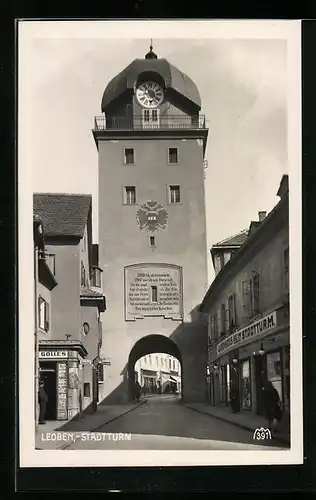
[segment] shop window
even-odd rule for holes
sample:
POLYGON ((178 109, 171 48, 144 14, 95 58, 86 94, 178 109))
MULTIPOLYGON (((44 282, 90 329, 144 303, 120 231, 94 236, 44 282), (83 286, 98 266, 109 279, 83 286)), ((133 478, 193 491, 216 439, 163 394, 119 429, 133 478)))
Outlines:
POLYGON ((277 391, 279 395, 281 401, 283 401, 282 381, 281 358, 281 354, 280 350, 275 352, 269 353, 268 352, 266 357, 267 361, 267 380, 271 382, 277 391))
POLYGON ((283 373, 284 377, 284 400, 285 408, 288 412, 289 411, 290 401, 290 347, 286 346, 284 349, 283 363, 284 371, 283 373))
POLYGON ((230 366, 228 363, 226 366, 226 377, 227 395, 227 399, 226 403, 228 406, 228 404, 230 400, 230 366))
POLYGON ((84 397, 90 398, 90 383, 84 383, 84 397))
POLYGON ((248 359, 241 362, 241 387, 242 409, 251 409, 252 402, 251 399, 251 381, 250 364, 250 360, 248 359))

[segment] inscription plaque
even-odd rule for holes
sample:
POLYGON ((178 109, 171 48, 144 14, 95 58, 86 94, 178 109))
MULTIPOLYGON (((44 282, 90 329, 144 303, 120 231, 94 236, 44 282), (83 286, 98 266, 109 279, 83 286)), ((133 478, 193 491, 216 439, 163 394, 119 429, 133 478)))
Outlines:
POLYGON ((140 264, 125 267, 125 314, 126 320, 133 320, 140 318, 151 316, 162 316, 166 318, 182 320, 182 270, 179 266, 164 264, 140 264))

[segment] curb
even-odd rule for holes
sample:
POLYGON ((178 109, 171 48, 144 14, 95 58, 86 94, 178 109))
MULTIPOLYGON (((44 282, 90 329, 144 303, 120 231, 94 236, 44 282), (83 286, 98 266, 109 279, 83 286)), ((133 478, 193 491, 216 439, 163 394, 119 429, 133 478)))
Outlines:
POLYGON ((147 399, 144 400, 140 402, 139 403, 123 413, 120 413, 122 414, 116 416, 100 425, 99 426, 92 429, 88 432, 92 432, 96 431, 105 425, 106 425, 129 413, 139 407, 146 403, 149 400, 147 399))
MULTIPOLYGON (((145 399, 126 411, 104 422, 100 425, 85 432, 94 432, 96 431, 105 425, 114 421, 127 414, 146 403, 149 399, 145 399)), ((73 445, 75 441, 74 442, 68 443, 56 448, 56 449, 52 451, 60 450, 64 450, 68 448, 69 446, 73 445)), ((35 447, 36 450, 42 450, 49 451, 45 448, 39 448, 35 447)), ((57 427, 56 431, 60 431, 63 426, 58 428, 57 427)))
MULTIPOLYGON (((214 415, 200 409, 198 409, 187 404, 185 406, 190 409, 197 412, 208 416, 225 422, 230 424, 235 425, 241 428, 250 431, 248 430, 253 430, 253 429, 246 425, 228 420, 223 417, 216 415, 214 415)), ((289 441, 285 438, 281 437, 277 437, 273 440, 287 445, 288 446, 290 445, 289 441)))

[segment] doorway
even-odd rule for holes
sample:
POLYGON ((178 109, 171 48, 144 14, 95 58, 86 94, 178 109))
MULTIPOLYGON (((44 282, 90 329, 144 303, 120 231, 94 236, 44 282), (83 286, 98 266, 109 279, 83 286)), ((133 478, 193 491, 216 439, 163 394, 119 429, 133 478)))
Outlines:
POLYGON ((46 409, 45 420, 57 420, 57 389, 56 391, 57 376, 56 372, 57 364, 56 362, 47 362, 43 363, 40 363, 40 368, 41 378, 44 382, 44 388, 46 392, 47 396, 47 404, 46 409))

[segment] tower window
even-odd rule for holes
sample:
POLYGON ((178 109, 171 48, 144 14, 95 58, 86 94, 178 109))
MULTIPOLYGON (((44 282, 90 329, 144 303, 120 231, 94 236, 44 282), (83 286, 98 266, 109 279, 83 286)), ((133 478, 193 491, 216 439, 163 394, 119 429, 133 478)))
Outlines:
POLYGON ((125 158, 125 164, 134 164, 134 149, 130 148, 125 148, 124 154, 125 158))
POLYGON ((158 302, 158 295, 157 286, 151 286, 151 301, 154 302, 158 302))
POLYGON ((149 240, 150 246, 151 247, 155 247, 155 238, 154 236, 150 236, 149 240))
POLYGON ((125 189, 125 204, 131 205, 136 203, 136 190, 135 186, 126 186, 125 189))
POLYGON ((143 127, 146 128, 157 128, 159 125, 159 109, 143 109, 142 111, 142 115, 143 127))
POLYGON ((172 185, 174 186, 169 186, 169 199, 170 203, 180 203, 180 186, 176 186, 172 185))
POLYGON ((178 149, 176 148, 169 148, 168 160, 170 164, 174 164, 178 163, 178 149))

